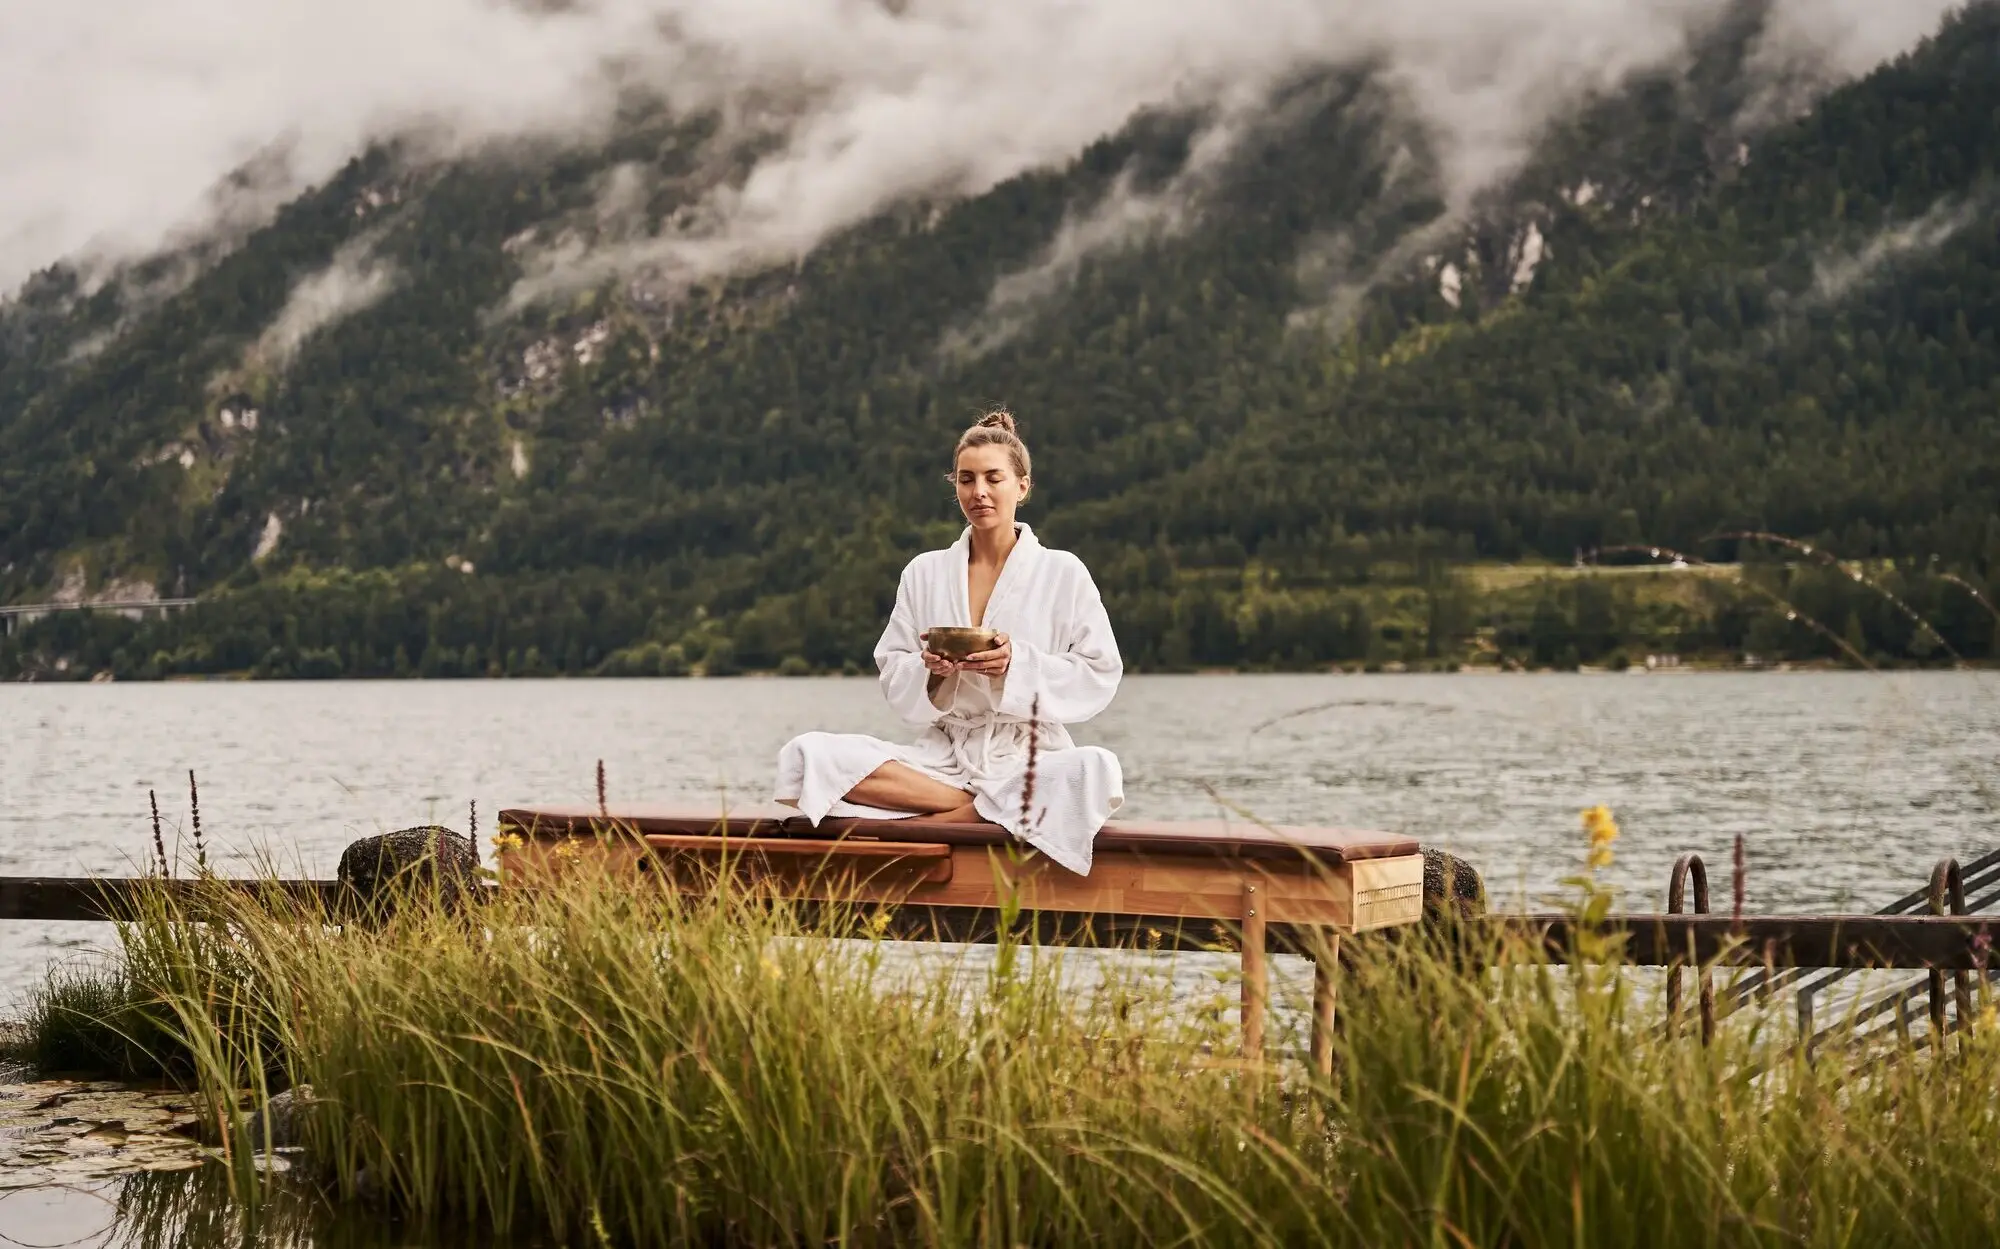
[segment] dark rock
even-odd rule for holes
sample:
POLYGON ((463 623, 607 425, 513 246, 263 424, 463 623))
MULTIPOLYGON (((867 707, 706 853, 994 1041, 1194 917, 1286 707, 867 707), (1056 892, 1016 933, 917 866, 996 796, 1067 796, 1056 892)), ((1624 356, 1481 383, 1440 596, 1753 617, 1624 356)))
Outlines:
POLYGON ((0 1021, 0 1062, 25 1061, 33 1041, 32 1030, 26 1022, 10 1021, 0 1021))
POLYGON ((1485 967, 1492 953, 1478 927, 1464 922, 1486 914, 1487 900, 1482 878, 1472 865, 1450 853, 1424 847, 1423 910, 1421 923, 1401 931, 1426 944, 1445 964, 1467 974, 1485 967))
POLYGON ((273 1096, 250 1116, 247 1125, 247 1134, 254 1149, 261 1150, 289 1149, 303 1145, 303 1121, 313 1105, 313 1090, 311 1085, 299 1085, 273 1096))
POLYGON ((337 869, 338 880, 352 888, 370 913, 384 919, 394 910, 398 898, 414 893, 435 891, 440 904, 447 910, 457 910, 480 885, 478 854, 469 838, 441 826, 419 826, 358 840, 344 850, 337 869))
POLYGON ((1423 898, 1427 921, 1448 915, 1460 919, 1476 917, 1485 914, 1487 901, 1482 878, 1472 865, 1454 855, 1432 848, 1423 848, 1423 898))

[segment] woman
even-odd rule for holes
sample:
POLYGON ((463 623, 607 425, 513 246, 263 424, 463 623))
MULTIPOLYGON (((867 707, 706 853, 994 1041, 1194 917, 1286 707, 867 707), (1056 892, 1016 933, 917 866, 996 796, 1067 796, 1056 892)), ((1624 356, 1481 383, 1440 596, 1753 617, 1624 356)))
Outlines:
POLYGON ((916 556, 902 572, 894 609, 875 652, 882 688, 893 710, 925 730, 910 747, 859 734, 805 733, 786 744, 778 759, 777 801, 797 807, 815 825, 827 815, 998 823, 1063 866, 1082 875, 1090 870, 1093 836, 1123 799, 1121 769, 1115 756, 1100 747, 1075 747, 1064 725, 1088 720, 1110 704, 1123 670, 1106 612, 1089 573, 1074 555, 1045 548, 1014 514, 1032 489, 1029 455, 1008 412, 989 413, 959 438, 952 477, 967 528, 953 547, 916 556), (999 630, 992 647, 955 662, 924 647, 928 627, 965 626, 999 630))

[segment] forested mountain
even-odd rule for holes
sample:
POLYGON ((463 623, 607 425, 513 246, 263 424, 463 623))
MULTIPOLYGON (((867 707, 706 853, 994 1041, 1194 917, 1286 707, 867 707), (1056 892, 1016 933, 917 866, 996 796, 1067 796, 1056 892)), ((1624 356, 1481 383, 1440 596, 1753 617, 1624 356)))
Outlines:
POLYGON ((1991 586, 2000 562, 2000 12, 1975 3, 1917 51, 1829 94, 1794 121, 1753 124, 1755 3, 1704 33, 1693 69, 1638 78, 1551 126, 1524 169, 1468 206, 1452 204, 1420 130, 1399 122, 1393 92, 1365 67, 1296 79, 1221 157, 1201 150, 1202 115, 1145 114, 1062 169, 1017 177, 972 200, 907 204, 775 269, 686 286, 633 267, 550 275, 538 258, 649 236, 732 168, 706 121, 638 110, 598 149, 508 149, 438 166, 378 149, 217 254, 167 255, 96 286, 54 268, 0 306, 0 603, 118 592, 200 595, 200 606, 162 621, 50 616, 0 642, 0 675, 251 671, 300 675, 842 667, 866 660, 903 559, 957 531, 943 471, 953 435, 987 404, 1008 404, 1036 452, 1038 489, 1025 517, 1096 570, 1132 660, 1150 666, 1454 659, 1493 648, 1543 662, 1601 658, 1617 650, 1733 648, 1792 654, 1992 655, 1994 621, 1960 585, 1991 586), (1782 532, 1858 561, 1934 620, 1934 635, 1837 567, 1777 564, 1665 589, 1630 578, 1552 580, 1508 596, 1457 569, 1646 543, 1726 560, 1768 552, 1715 534, 1782 532), (1811 620, 1759 619, 1773 594, 1811 620))

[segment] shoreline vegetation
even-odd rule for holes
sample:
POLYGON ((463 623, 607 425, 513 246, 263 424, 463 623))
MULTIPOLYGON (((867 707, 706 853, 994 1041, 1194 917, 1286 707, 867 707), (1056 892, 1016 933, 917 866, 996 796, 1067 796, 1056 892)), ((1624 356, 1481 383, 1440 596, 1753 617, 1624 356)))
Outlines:
MULTIPOLYGON (((1664 670, 1801 667, 1906 668, 1980 666, 2000 661, 2000 613, 1984 580, 1923 561, 1840 561, 1823 554, 1796 562, 1452 565, 1388 562, 1285 577, 1255 562, 1224 569, 1154 568, 1140 551, 1132 567, 1113 563, 1098 578, 1131 672, 1664 670)), ((24 621, 0 639, 0 681, 68 681, 235 677, 276 679, 864 674, 895 577, 890 567, 838 603, 819 589, 730 611, 728 604, 670 608, 657 578, 585 572, 554 581, 523 582, 419 565, 396 571, 291 571, 224 588, 180 611, 132 617, 115 611, 61 611, 24 621)))
MULTIPOLYGON (((1712 1046, 1661 1029, 1656 990, 1586 930, 1576 966, 1550 965, 1526 948, 1482 947, 1443 927, 1349 941, 1331 1079, 1284 1055, 1299 1037, 1282 1033, 1267 1063, 1240 1061, 1227 983, 1209 1001, 1181 1002, 1153 961, 1002 943, 976 956, 885 941, 868 912, 806 918, 750 891, 694 899, 613 885, 582 871, 550 892, 509 895, 470 921, 417 890, 403 894, 386 923, 341 925, 299 906, 233 895, 202 901, 203 924, 162 898, 120 929, 115 962, 53 977, 32 1004, 27 1057, 122 1078, 168 1078, 193 1089, 240 1217, 297 1217, 301 1203, 467 1232, 551 1236, 561 1243, 1042 1245, 1979 1244, 2000 1214, 1989 1165, 2000 1131, 1988 1092, 2000 1078, 2000 1030, 1983 995, 1978 1026, 1939 1056, 1917 1043, 1825 1050, 1810 1064, 1791 1048, 1782 1001, 1725 1016, 1712 1046), (244 1089, 253 1108, 289 1088, 290 1173, 264 1168, 280 1118, 242 1115, 244 1089)), ((1585 917, 1610 905, 1586 870, 1574 882, 1585 917)), ((1608 838, 1592 837, 1589 864, 1608 859, 1608 838)))
MULTIPOLYGON (((1518 665, 1401 662, 1295 667, 1206 667, 1128 671, 1128 675, 1223 676, 1289 675, 1357 676, 1362 675, 1548 676, 1553 675, 1587 675, 1697 676, 1752 673, 1784 675, 1855 670, 1861 666, 1829 660, 1767 661, 1755 656, 1708 656, 1689 658, 1678 655, 1648 656, 1661 663, 1563 667, 1534 667, 1518 665)), ((871 671, 825 670, 742 669, 710 675, 697 667, 685 672, 642 678, 634 674, 544 672, 456 677, 376 675, 305 678, 239 671, 129 678, 126 683, 198 684, 261 681, 332 680, 371 682, 387 680, 445 680, 746 679, 750 680, 873 679, 871 671)), ((1886 661, 1870 665, 1876 671, 1937 672, 1993 671, 2000 668, 2000 661, 1982 659, 1926 663, 1886 661)), ((18 683, 117 683, 108 671, 85 677, 24 677, 18 683)))

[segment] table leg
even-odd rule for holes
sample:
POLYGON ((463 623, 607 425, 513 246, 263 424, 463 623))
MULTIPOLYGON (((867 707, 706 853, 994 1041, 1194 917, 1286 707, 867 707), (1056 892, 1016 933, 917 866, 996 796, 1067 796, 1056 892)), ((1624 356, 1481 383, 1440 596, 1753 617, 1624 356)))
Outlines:
POLYGON ((1315 954, 1311 1053, 1314 1070, 1323 1076, 1330 1076, 1333 1068, 1333 1031, 1335 1023, 1339 967, 1340 933, 1330 930, 1325 933, 1324 947, 1315 954))
POLYGON ((1254 1060, 1262 1058, 1268 998, 1268 974, 1266 948, 1266 919, 1258 885, 1245 882, 1242 893, 1242 986, 1241 1019, 1243 1057, 1254 1060))

